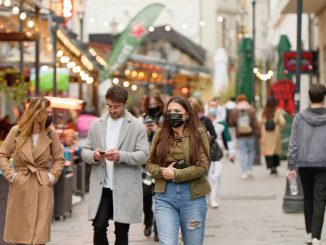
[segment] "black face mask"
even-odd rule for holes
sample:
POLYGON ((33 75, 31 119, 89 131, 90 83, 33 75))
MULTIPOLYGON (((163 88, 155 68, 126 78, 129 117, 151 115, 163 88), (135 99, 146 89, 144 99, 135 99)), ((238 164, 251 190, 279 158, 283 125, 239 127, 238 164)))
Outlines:
POLYGON ((156 107, 148 108, 148 114, 151 115, 156 115, 160 110, 160 106, 158 106, 156 107))
POLYGON ((52 115, 48 115, 46 119, 45 126, 45 128, 49 127, 52 123, 53 119, 52 115))
POLYGON ((170 113, 168 114, 167 115, 167 121, 169 125, 170 126, 176 128, 180 127, 184 123, 183 118, 183 114, 177 113, 170 113))

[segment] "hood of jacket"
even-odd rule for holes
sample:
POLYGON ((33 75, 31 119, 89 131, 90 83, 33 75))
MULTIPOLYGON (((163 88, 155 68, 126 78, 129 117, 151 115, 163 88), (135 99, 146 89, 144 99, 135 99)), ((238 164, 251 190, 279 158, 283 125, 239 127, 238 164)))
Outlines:
POLYGON ((326 113, 325 113, 321 115, 316 114, 311 112, 307 110, 306 110, 301 113, 300 113, 303 119, 304 120, 309 124, 313 126, 321 126, 326 124, 326 113))

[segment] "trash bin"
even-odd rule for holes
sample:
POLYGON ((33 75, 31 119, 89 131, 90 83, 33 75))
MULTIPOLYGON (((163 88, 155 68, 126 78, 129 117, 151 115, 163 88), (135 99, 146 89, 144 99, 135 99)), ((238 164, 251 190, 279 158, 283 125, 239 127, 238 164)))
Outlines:
POLYGON ((5 220, 6 208, 7 204, 7 200, 9 185, 8 183, 2 175, 0 172, 0 245, 3 245, 8 244, 3 241, 3 236, 5 220))
POLYGON ((57 183, 54 187, 54 218, 57 220, 61 220, 66 218, 67 217, 71 217, 72 211, 72 204, 73 182, 73 173, 70 171, 64 170, 59 179, 57 183))
POLYGON ((283 211, 286 213, 296 213, 303 212, 304 208, 303 197, 303 190, 300 178, 298 175, 297 177, 298 193, 295 195, 291 195, 290 189, 290 185, 288 180, 286 177, 286 183, 285 194, 283 198, 283 211))

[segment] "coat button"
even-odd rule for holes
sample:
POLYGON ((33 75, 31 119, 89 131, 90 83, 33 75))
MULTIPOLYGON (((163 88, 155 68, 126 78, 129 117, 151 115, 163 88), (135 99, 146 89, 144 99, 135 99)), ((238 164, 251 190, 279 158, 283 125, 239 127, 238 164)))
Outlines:
POLYGON ((100 185, 102 185, 102 182, 100 182, 100 185))

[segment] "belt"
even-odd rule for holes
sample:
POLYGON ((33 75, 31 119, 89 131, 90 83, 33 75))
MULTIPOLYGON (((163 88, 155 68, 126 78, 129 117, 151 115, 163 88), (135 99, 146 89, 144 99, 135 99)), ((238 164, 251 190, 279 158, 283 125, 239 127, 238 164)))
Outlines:
POLYGON ((39 167, 29 166, 29 165, 25 167, 17 167, 14 169, 18 172, 21 172, 26 175, 28 172, 35 173, 37 177, 38 182, 42 185, 44 184, 43 182, 42 175, 39 173, 42 171, 47 171, 48 173, 49 169, 48 167, 39 167))

